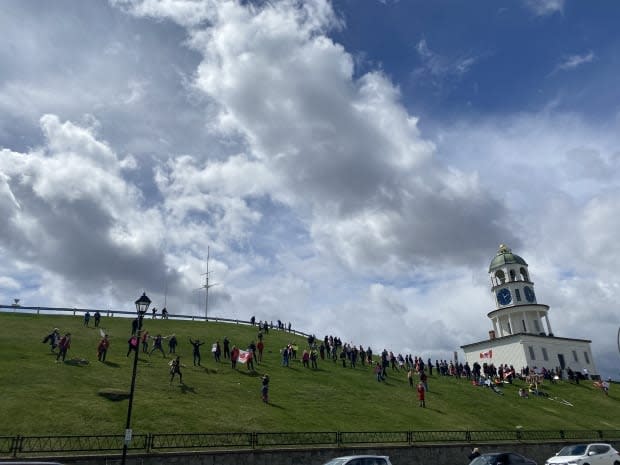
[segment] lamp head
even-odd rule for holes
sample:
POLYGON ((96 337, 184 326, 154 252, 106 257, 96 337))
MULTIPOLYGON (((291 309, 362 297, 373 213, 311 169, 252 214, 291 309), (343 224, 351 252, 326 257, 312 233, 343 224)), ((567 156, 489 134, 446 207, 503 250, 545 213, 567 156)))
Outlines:
POLYGON ((151 303, 151 301, 145 293, 143 293, 143 294, 139 299, 135 301, 136 309, 139 315, 144 315, 147 311, 151 303))

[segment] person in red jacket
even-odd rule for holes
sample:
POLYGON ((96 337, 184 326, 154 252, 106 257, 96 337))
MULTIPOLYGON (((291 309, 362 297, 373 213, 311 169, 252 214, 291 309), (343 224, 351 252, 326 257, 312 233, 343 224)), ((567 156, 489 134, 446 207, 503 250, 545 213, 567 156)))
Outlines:
POLYGON ((425 408, 425 390, 423 384, 420 382, 417 387, 417 392, 419 403, 419 407, 421 407, 425 408))
POLYGON ((235 346, 233 346, 230 356, 231 360, 231 365, 233 369, 235 369, 239 356, 239 349, 235 346))
POLYGON ((71 344, 71 335, 70 333, 66 333, 60 340, 58 346, 59 350, 56 361, 58 362, 61 357, 63 362, 65 361, 66 354, 71 344))
POLYGON ((109 347, 109 339, 107 334, 106 333, 100 341, 97 348, 97 355, 98 361, 103 362, 105 362, 107 351, 109 347))

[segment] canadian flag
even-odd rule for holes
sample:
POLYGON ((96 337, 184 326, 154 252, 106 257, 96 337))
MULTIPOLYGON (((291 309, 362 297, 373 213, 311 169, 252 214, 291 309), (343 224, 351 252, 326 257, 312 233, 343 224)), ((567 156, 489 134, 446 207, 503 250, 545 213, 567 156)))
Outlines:
POLYGON ((241 351, 240 349, 239 354, 238 362, 244 364, 242 363, 246 363, 252 356, 251 352, 242 350, 241 351))
POLYGON ((480 354, 480 359, 492 358, 492 350, 488 350, 490 351, 482 352, 480 354))

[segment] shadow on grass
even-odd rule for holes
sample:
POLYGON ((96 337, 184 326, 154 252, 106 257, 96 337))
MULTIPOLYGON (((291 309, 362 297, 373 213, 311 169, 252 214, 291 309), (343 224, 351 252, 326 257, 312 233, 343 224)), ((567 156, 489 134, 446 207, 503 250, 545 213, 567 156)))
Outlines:
POLYGON ((194 394, 196 393, 195 388, 182 384, 180 387, 183 394, 191 393, 194 394))
POLYGON ((257 371, 255 370, 247 371, 249 370, 243 371, 239 371, 238 369, 238 373, 246 376, 253 377, 257 377, 262 375, 257 371))
POLYGON ((219 370, 215 369, 211 369, 202 365, 198 365, 200 366, 193 366, 193 368, 203 372, 206 374, 217 374, 219 370))
POLYGON ((84 367, 90 363, 88 360, 84 359, 77 358, 73 358, 64 361, 64 364, 72 366, 80 367, 84 367))
POLYGON ((108 361, 104 361, 103 364, 112 368, 120 368, 120 364, 113 362, 108 361))
POLYGON ((284 407, 280 405, 270 402, 265 403, 264 401, 265 405, 267 406, 279 409, 284 410, 284 407))
POLYGON ((188 393, 192 394, 196 394, 196 391, 194 387, 182 383, 178 384, 170 384, 168 388, 176 390, 177 388, 180 390, 181 394, 188 394, 188 393))
POLYGON ((105 388, 98 391, 98 395, 99 395, 109 400, 116 401, 124 400, 129 398, 129 393, 126 391, 117 389, 109 388, 105 388))

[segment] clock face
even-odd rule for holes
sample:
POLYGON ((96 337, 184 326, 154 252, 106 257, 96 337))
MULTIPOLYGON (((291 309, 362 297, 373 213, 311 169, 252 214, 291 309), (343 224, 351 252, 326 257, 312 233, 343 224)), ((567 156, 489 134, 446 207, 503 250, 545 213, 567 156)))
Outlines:
POLYGON ((525 286, 524 289, 525 296, 528 302, 534 302, 535 298, 535 295, 533 289, 532 290, 529 286, 525 286))
POLYGON ((500 304, 501 305, 505 305, 509 304, 512 300, 511 294, 508 288, 501 288, 497 293, 497 299, 500 304))

